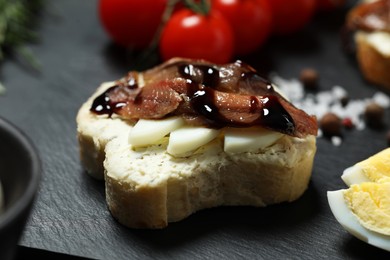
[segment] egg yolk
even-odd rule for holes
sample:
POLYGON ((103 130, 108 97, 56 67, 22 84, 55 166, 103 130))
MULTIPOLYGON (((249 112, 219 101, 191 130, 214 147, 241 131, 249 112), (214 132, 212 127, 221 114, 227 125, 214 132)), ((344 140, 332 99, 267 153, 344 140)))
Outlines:
POLYGON ((368 229, 385 235, 390 235, 390 182, 381 182, 379 183, 367 182, 365 183, 352 185, 349 189, 345 190, 344 197, 349 207, 355 216, 358 218, 361 225, 368 229))
POLYGON ((390 148, 388 148, 372 156, 365 160, 360 162, 357 164, 362 170, 365 175, 371 180, 375 182, 376 182, 383 178, 390 178, 390 148))

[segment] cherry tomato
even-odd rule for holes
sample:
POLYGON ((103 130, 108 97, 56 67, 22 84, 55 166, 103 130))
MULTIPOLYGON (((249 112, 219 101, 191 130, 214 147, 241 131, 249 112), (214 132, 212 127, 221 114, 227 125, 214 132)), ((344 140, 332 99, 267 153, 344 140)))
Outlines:
POLYGON ((272 12, 267 0, 212 0, 212 7, 213 9, 220 12, 229 22, 233 30, 234 35, 235 51, 236 54, 241 55, 249 54, 261 46, 267 39, 271 32, 272 20, 272 12))
POLYGON ((285 35, 289 34, 294 33, 302 29, 311 19, 316 9, 316 4, 317 0, 268 0, 272 10, 273 14, 273 30, 274 34, 279 35, 285 35))
POLYGON ((150 43, 161 21, 163 13, 167 4, 167 0, 100 0, 99 5, 99 14, 101 22, 107 32, 114 41, 120 45, 137 49, 142 49, 147 47, 150 43))
POLYGON ((232 58, 234 47, 232 30, 226 20, 219 13, 212 11, 206 15, 195 13, 188 9, 183 9, 174 13, 163 29, 160 40, 160 53, 164 61, 173 57, 180 57, 198 59, 204 59, 216 63, 227 63, 232 58))

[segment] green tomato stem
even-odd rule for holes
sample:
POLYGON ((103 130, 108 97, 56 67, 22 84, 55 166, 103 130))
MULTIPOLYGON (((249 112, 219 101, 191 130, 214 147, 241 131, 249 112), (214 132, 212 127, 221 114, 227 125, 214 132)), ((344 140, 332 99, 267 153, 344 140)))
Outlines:
POLYGON ((163 28, 170 18, 177 3, 178 3, 182 0, 168 0, 167 5, 162 16, 162 19, 156 32, 149 46, 149 49, 152 50, 156 49, 159 43, 160 38, 163 28))
POLYGON ((183 0, 184 5, 188 8, 192 10, 193 12, 198 13, 204 15, 208 15, 210 11, 211 7, 211 5, 210 0, 198 0, 200 1, 192 0, 183 0))
POLYGON ((154 35, 152 40, 149 45, 148 48, 143 51, 140 56, 141 60, 145 61, 146 60, 152 63, 157 62, 156 60, 155 62, 155 55, 157 51, 162 32, 166 24, 169 20, 173 12, 175 7, 178 3, 182 1, 183 0, 168 0, 159 25, 154 35))

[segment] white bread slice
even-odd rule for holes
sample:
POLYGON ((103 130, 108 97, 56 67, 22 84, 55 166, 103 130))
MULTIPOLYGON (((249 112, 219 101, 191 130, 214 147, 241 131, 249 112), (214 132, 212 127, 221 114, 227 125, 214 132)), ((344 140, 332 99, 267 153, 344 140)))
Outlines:
POLYGON ((105 83, 97 91, 80 109, 77 118, 78 134, 81 161, 88 173, 99 179, 105 179, 107 205, 114 218, 127 227, 136 228, 164 228, 171 222, 182 220, 198 210, 223 205, 239 205, 264 206, 277 203, 294 201, 300 197, 307 188, 311 175, 316 148, 316 136, 308 136, 303 139, 286 136, 282 137, 275 144, 257 152, 246 152, 232 155, 224 152, 222 136, 201 147, 193 154, 187 157, 176 158, 167 153, 167 140, 162 140, 159 144, 142 148, 133 148, 128 141, 128 136, 133 124, 114 116, 110 118, 106 115, 99 116, 89 111, 94 98, 114 83, 105 83))

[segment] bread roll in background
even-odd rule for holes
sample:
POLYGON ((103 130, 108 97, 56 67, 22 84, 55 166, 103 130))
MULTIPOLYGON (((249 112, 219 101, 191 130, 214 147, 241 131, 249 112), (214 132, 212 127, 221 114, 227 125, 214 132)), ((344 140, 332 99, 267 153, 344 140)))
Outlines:
POLYGON ((367 80, 372 83, 383 87, 388 91, 390 91, 390 34, 383 32, 367 33, 363 31, 356 33, 355 37, 357 48, 357 58, 359 65, 360 69, 367 80))
POLYGON ((390 6, 390 0, 367 0, 363 1, 359 1, 355 7, 351 9, 347 17, 347 27, 354 32, 354 39, 356 47, 356 56, 359 68, 363 76, 367 81, 380 87, 389 93, 390 91, 390 6), (376 18, 378 14, 381 15, 381 19, 376 18))

